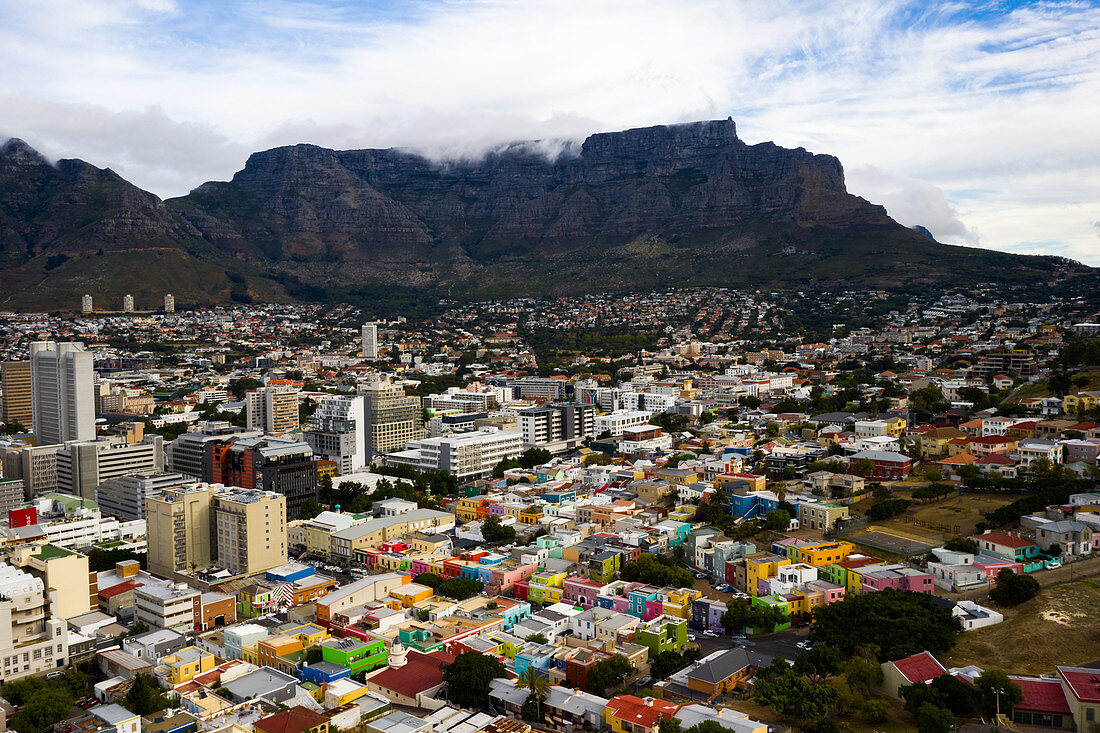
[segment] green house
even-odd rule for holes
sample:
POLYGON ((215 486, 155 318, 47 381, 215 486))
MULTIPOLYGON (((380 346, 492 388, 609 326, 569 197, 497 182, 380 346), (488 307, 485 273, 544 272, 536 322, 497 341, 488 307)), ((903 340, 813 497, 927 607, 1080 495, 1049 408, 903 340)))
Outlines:
POLYGON ((649 656, 652 660, 657 654, 667 651, 681 652, 687 646, 687 620, 670 616, 664 615, 653 619, 638 629, 635 633, 635 643, 649 648, 649 656))
POLYGON ((328 639, 320 645, 323 661, 345 667, 351 670, 352 675, 362 671, 368 671, 388 663, 388 651, 384 643, 380 640, 365 641, 351 637, 339 639, 328 639))

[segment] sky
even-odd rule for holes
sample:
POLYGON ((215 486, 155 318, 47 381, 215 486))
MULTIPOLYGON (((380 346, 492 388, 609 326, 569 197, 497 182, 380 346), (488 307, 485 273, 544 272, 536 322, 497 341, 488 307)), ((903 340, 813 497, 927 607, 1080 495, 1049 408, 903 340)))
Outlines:
POLYGON ((530 0, 400 0, 352 2, 265 0, 0 0, 0 139, 19 136, 51 158, 78 157, 108 168, 162 197, 182 195, 204 181, 229 179, 254 150, 305 142, 336 148, 405 147, 435 158, 475 157, 506 142, 539 139, 550 148, 595 132, 733 116, 741 139, 834 154, 844 163, 849 190, 885 207, 901 224, 926 226, 940 241, 1022 253, 1055 254, 1100 266, 1100 2, 962 2, 851 0, 830 3, 781 0, 530 0))

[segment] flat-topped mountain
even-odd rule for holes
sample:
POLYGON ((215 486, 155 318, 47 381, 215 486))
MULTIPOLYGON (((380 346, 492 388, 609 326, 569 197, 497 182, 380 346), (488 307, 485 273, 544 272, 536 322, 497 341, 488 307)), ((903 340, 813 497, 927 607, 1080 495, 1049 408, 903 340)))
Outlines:
POLYGON ((39 277, 38 290, 66 297, 87 291, 114 298, 122 292, 166 292, 159 282, 120 284, 95 262, 125 253, 137 275, 151 277, 145 266, 159 257, 203 274, 174 289, 178 301, 257 297, 338 297, 365 288, 399 285, 455 294, 569 293, 694 284, 816 287, 1015 280, 1074 266, 1048 259, 942 245, 889 219, 884 209, 846 192, 842 166, 835 157, 739 140, 732 119, 598 134, 548 157, 542 143, 507 145, 476 160, 435 161, 401 149, 338 151, 300 144, 255 153, 229 182, 206 182, 184 197, 162 201, 107 171, 76 160, 50 164, 18 140, 0 147, 0 258, 22 275, 0 289, 13 302, 39 302, 21 292, 39 277))

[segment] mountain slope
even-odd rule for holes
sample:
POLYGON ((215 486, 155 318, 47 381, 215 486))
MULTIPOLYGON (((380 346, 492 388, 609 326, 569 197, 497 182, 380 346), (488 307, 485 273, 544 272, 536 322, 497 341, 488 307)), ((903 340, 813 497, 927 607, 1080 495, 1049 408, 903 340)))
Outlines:
POLYGON ((835 157, 739 140, 732 120, 646 128, 595 135, 551 158, 538 143, 509 145, 479 159, 438 163, 399 149, 333 151, 306 144, 254 153, 230 182, 206 182, 184 197, 162 201, 107 171, 76 160, 49 164, 19 140, 0 147, 0 259, 10 273, 0 292, 8 304, 71 307, 81 291, 112 300, 132 291, 140 301, 171 290, 180 302, 221 302, 231 298, 346 297, 400 285, 459 295, 549 294, 689 284, 817 287, 1020 280, 1074 267, 1054 260, 942 245, 891 220, 883 209, 846 192, 841 164, 835 157))

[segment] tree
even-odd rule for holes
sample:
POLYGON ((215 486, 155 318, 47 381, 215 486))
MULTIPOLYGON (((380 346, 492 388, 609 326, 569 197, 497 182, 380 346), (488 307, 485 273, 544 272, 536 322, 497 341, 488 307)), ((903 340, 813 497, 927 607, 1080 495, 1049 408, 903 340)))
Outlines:
POLYGON ((64 689, 49 688, 44 686, 32 697, 25 700, 21 709, 8 720, 8 726, 20 733, 52 733, 55 724, 67 718, 74 700, 64 689))
POLYGON ((606 453, 602 452, 593 452, 583 458, 583 463, 587 465, 604 466, 612 464, 612 457, 606 453))
POLYGON ((878 521, 886 519, 902 514, 912 504, 909 500, 897 498, 898 499, 888 499, 872 505, 866 512, 868 518, 872 520, 878 521))
MULTIPOLYGON (((530 694, 525 702, 524 707, 533 699, 535 704, 535 716, 532 722, 541 722, 543 718, 541 705, 549 693, 550 687, 549 679, 533 666, 529 666, 517 677, 516 686, 528 690, 530 694)), ((524 720, 532 720, 525 716, 524 720)))
POLYGON ((791 517, 788 512, 782 509, 773 509, 767 513, 764 525, 765 529, 778 531, 787 530, 790 525, 791 517))
POLYGON ((873 725, 884 723, 888 720, 889 714, 889 705, 885 700, 877 699, 872 699, 865 702, 862 709, 862 715, 865 721, 873 725))
POLYGON ((837 649, 848 657, 863 648, 874 649, 878 661, 896 660, 926 650, 934 654, 944 653, 953 647, 962 628, 960 621, 948 610, 936 605, 928 595, 890 589, 872 593, 848 596, 841 600, 815 609, 810 635, 812 639, 837 649))
POLYGON ((534 643, 543 644, 547 644, 549 639, 543 634, 535 632, 525 637, 525 641, 534 643))
POLYGON ((314 498, 310 497, 305 500, 299 509, 298 515, 298 519, 306 520, 314 518, 323 511, 323 508, 314 498))
POLYGON ((443 578, 433 573, 427 572, 422 572, 413 577, 412 582, 436 590, 446 581, 443 578))
POLYGON ((440 584, 436 591, 439 594, 457 600, 464 600, 478 594, 482 591, 483 586, 480 582, 467 578, 457 578, 449 579, 440 584))
POLYGON ((880 664, 872 651, 865 648, 860 650, 855 654, 840 662, 838 670, 850 687, 866 696, 870 690, 882 681, 883 673, 880 664))
POLYGON ((957 720, 953 714, 945 708, 926 702, 918 710, 916 716, 918 733, 949 733, 957 727, 957 720))
POLYGON ((552 454, 547 449, 529 448, 522 453, 519 458, 520 467, 527 468, 531 468, 543 465, 549 462, 552 458, 552 454))
POLYGON ((476 652, 466 652, 458 655, 452 663, 443 668, 443 680, 447 687, 447 699, 460 706, 472 708, 484 708, 488 706, 490 685, 493 679, 507 677, 507 672, 503 664, 496 658, 476 652))
POLYGON ((793 667, 795 672, 806 677, 812 683, 822 683, 827 678, 837 673, 842 658, 840 652, 828 646, 819 646, 797 653, 793 667))
POLYGON ((134 683, 120 703, 131 712, 140 715, 148 715, 168 707, 169 702, 163 691, 152 676, 140 673, 134 678, 134 683))
POLYGON ((974 687, 980 701, 987 714, 994 715, 998 713, 1011 715, 1012 709, 1023 700, 1023 694, 1020 685, 1012 681, 1005 672, 998 670, 986 670, 974 681, 974 687))
POLYGON ((306 651, 305 658, 306 664, 314 664, 320 662, 323 658, 322 650, 317 646, 311 646, 306 651))
POLYGON ((1039 583, 1032 575, 1018 574, 1009 569, 1004 569, 998 573, 995 585, 990 591, 990 596, 994 601, 1003 606, 1014 606, 1036 597, 1040 590, 1039 583))
POLYGON ((876 465, 871 460, 864 458, 853 462, 850 467, 850 473, 861 477, 866 478, 873 474, 876 465))
POLYGON ((891 491, 879 482, 874 482, 870 485, 872 498, 876 500, 881 500, 889 498, 891 491))
POLYGON ((502 525, 500 518, 496 516, 489 516, 481 523, 481 533, 484 540, 489 543, 506 543, 514 541, 516 533, 514 527, 502 525))
POLYGON ((693 584, 693 578, 687 569, 675 565, 672 559, 652 553, 642 553, 637 561, 624 563, 619 574, 624 580, 636 581, 659 587, 668 586, 679 588, 690 588, 693 584))
POLYGON ((814 685, 798 674, 782 658, 778 658, 762 674, 758 674, 753 686, 753 701, 770 708, 781 715, 793 717, 799 720, 808 720, 824 717, 837 700, 838 692, 830 687, 814 685))
POLYGON ((978 546, 976 541, 968 537, 952 537, 944 543, 945 549, 957 552, 976 554, 978 550, 978 546))
POLYGON ((541 703, 536 696, 529 693, 521 707, 520 714, 521 719, 527 722, 534 723, 542 723, 543 719, 541 709, 541 703))
POLYGON ((936 695, 941 706, 946 708, 959 717, 966 717, 972 714, 978 701, 978 696, 974 688, 970 685, 956 677, 946 674, 933 679, 928 686, 936 695))
POLYGON ((620 684, 633 668, 627 658, 619 653, 610 658, 600 661, 594 666, 588 677, 587 691, 597 695, 604 696, 606 690, 620 684))

